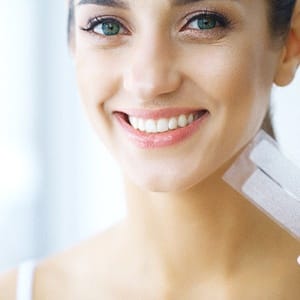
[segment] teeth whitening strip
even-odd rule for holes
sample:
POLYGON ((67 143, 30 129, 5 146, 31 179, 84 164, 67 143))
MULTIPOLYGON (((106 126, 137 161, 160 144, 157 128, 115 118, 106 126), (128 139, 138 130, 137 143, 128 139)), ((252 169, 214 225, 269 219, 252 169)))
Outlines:
POLYGON ((266 140, 263 140, 254 148, 250 155, 250 159, 264 172, 280 185, 285 190, 292 195, 300 202, 300 171, 294 164, 281 154, 279 150, 272 144, 266 140))
POLYGON ((223 178, 229 184, 236 190, 245 196, 255 205, 287 231, 296 238, 300 239, 300 170, 280 152, 274 140, 264 132, 262 130, 253 141, 246 149, 232 166, 225 174, 223 178))
POLYGON ((246 182, 242 188, 242 190, 245 194, 249 198, 268 215, 277 222, 291 234, 300 239, 300 170, 279 151, 273 144, 266 140, 263 140, 257 144, 250 154, 250 159, 258 168, 250 177, 246 182))
POLYGON ((242 191, 253 201, 256 206, 264 211, 268 215, 277 222, 291 234, 300 239, 300 202, 290 195, 285 192, 278 184, 274 183, 271 178, 265 175, 265 173, 258 169, 254 172, 246 182, 242 188, 242 191))

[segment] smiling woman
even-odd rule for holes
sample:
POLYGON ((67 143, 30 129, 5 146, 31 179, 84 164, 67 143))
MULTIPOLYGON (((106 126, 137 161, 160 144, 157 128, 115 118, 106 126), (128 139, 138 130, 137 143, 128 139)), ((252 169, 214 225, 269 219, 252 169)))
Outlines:
MULTIPOLYGON (((107 231, 67 252, 39 263, 35 270, 34 298, 39 299, 198 299, 297 299, 300 292, 300 271, 294 259, 300 252, 300 243, 223 182, 222 176, 245 147, 252 141, 263 124, 269 109, 273 83, 283 86, 292 81, 300 61, 299 9, 294 10, 295 1, 255 0, 226 1, 214 0, 190 1, 152 0, 102 1, 81 0, 70 3, 69 26, 69 43, 76 69, 79 91, 89 117, 97 133, 118 163, 123 173, 128 215, 124 220, 107 231)), ((12 286, 16 283, 14 278, 8 280, 12 286)))

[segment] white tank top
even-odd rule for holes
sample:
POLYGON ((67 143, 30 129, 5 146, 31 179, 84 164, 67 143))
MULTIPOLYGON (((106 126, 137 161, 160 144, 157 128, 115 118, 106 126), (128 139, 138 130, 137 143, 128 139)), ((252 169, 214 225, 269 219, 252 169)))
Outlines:
POLYGON ((33 260, 32 260, 22 263, 19 267, 17 281, 16 300, 32 300, 33 292, 34 275, 37 262, 33 260))

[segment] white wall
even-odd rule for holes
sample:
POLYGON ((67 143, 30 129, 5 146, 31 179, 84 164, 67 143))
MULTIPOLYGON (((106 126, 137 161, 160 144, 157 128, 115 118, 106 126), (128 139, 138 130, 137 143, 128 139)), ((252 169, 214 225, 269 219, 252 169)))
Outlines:
POLYGON ((282 149, 285 154, 292 160, 300 166, 300 70, 299 70, 296 77, 292 83, 288 87, 282 88, 274 88, 274 119, 276 131, 282 149))
POLYGON ((0 56, 0 185, 0 267, 7 265, 16 257, 22 258, 35 252, 35 232, 33 228, 34 213, 32 207, 36 200, 42 173, 40 166, 40 158, 38 154, 38 146, 35 139, 35 126, 36 112, 35 105, 36 97, 35 82, 37 71, 33 60, 37 53, 35 45, 35 10, 30 4, 26 6, 26 2, 14 1, 8 4, 2 1, 0 5, 0 37, 1 41, 0 56))

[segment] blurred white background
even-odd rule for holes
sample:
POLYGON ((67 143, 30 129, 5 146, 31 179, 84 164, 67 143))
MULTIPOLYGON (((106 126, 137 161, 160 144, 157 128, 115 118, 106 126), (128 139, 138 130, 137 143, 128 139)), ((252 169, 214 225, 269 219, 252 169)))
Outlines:
POLYGON ((74 72, 67 46, 66 26, 67 12, 63 0, 17 0, 0 2, 0 146, 0 271, 14 266, 24 259, 31 257, 43 257, 73 244, 109 226, 124 215, 124 206, 121 195, 122 186, 118 169, 93 132, 83 111, 76 90, 74 72))
MULTIPOLYGON (((40 258, 61 250, 109 226, 124 215, 125 209, 122 199, 122 188, 120 176, 117 167, 96 137, 85 116, 77 95, 72 63, 68 53, 66 31, 67 12, 63 0, 17 0, 15 1, 2 1, 0 5, 0 143, 0 271, 13 267, 26 258, 33 257, 40 258)), ((300 166, 300 73, 294 83, 285 89, 274 89, 274 112, 275 126, 283 151, 300 166)))

